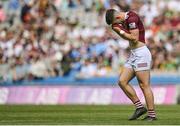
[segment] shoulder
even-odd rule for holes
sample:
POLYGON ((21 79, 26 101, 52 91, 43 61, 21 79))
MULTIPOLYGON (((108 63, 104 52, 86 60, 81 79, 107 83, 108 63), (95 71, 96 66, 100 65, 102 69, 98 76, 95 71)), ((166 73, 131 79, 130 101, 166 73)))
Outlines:
POLYGON ((130 11, 129 10, 128 15, 127 21, 128 23, 132 22, 136 22, 140 19, 139 18, 138 14, 134 13, 136 12, 130 11))
POLYGON ((127 16, 126 23, 129 29, 134 29, 138 28, 139 21, 139 17, 135 12, 131 11, 130 10, 127 14, 127 16))
POLYGON ((139 17, 137 13, 133 11, 128 11, 128 15, 131 17, 136 16, 134 17, 139 17))

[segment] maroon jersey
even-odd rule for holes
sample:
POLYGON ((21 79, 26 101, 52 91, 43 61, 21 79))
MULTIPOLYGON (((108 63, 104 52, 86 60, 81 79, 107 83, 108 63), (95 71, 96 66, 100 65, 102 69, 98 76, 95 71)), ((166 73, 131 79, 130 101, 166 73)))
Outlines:
POLYGON ((139 41, 143 42, 144 44, 145 42, 145 31, 144 26, 141 20, 140 21, 140 17, 135 13, 136 12, 130 11, 128 13, 127 11, 125 18, 126 18, 125 21, 124 26, 125 24, 125 29, 128 30, 139 29, 139 41))

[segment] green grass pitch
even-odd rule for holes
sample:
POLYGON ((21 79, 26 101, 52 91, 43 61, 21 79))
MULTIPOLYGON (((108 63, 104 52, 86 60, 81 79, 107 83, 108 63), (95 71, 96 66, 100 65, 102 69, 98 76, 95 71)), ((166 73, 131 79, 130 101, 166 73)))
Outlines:
POLYGON ((141 121, 143 120, 139 119, 135 121, 128 121, 127 118, 132 114, 134 110, 134 106, 124 105, 103 105, 105 106, 98 105, 100 106, 94 105, 58 105, 47 105, 49 106, 41 105, 37 106, 33 105, 15 105, 17 106, 9 105, 0 105, 0 124, 3 125, 7 124, 11 125, 16 124, 24 124, 22 125, 29 124, 43 125, 45 124, 49 125, 58 124, 64 124, 71 125, 76 124, 81 125, 79 124, 88 125, 124 125, 122 124, 129 125, 153 125, 155 124, 160 125, 164 124, 169 125, 177 124, 176 125, 180 124, 180 105, 169 105, 171 106, 160 105, 156 106, 158 120, 153 122, 141 121))

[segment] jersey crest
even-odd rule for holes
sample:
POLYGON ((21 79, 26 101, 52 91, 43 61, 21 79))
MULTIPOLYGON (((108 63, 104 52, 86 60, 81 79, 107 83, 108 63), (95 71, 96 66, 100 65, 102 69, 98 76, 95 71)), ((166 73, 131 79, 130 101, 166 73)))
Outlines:
POLYGON ((129 24, 129 28, 131 29, 136 28, 136 24, 137 23, 133 22, 129 24))

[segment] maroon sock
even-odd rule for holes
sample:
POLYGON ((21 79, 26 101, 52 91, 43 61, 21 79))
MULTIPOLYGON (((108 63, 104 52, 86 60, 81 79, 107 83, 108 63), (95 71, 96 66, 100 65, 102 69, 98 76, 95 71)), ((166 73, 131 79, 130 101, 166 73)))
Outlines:
POLYGON ((148 110, 148 116, 151 117, 156 117, 156 114, 154 110, 152 109, 153 110, 148 110))
POLYGON ((139 99, 138 101, 134 102, 134 106, 135 105, 137 109, 140 108, 144 107, 142 103, 141 103, 139 99))

